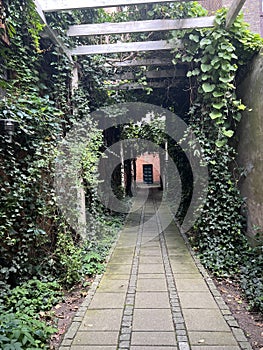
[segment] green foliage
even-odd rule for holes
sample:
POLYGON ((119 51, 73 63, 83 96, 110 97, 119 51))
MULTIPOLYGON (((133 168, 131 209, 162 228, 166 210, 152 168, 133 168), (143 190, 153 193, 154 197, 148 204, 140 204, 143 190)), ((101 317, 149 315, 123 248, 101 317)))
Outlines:
MULTIPOLYGON (((253 264, 248 262, 247 255, 250 249, 247 239, 244 234, 245 229, 244 220, 241 214, 242 201, 237 186, 237 181, 230 169, 234 166, 236 153, 231 140, 235 134, 236 127, 241 118, 241 112, 247 108, 236 95, 236 78, 240 71, 252 58, 255 53, 259 51, 263 44, 263 40, 259 35, 251 33, 243 21, 243 16, 239 15, 230 30, 224 29, 226 10, 222 9, 216 13, 216 25, 214 29, 188 30, 178 34, 174 33, 176 41, 180 37, 184 45, 183 49, 175 50, 174 63, 181 61, 189 64, 188 77, 191 104, 189 113, 191 130, 195 135, 204 152, 205 159, 209 169, 209 180, 208 191, 203 210, 190 235, 190 239, 205 266, 218 276, 233 276, 242 270, 242 286, 252 305, 260 309, 262 308, 262 300, 259 296, 262 291, 262 281, 260 277, 260 269, 262 272, 262 262, 259 255, 253 253, 253 264)), ((194 152, 195 147, 194 143, 190 145, 194 152)))
POLYGON ((262 274, 263 268, 263 247, 262 245, 249 250, 246 255, 246 258, 242 265, 240 275, 240 281, 244 294, 248 300, 250 305, 251 309, 256 310, 263 312, 263 278, 262 274))
POLYGON ((58 277, 62 283, 68 286, 71 286, 75 283, 84 282, 86 277, 95 275, 97 273, 102 273, 105 265, 105 260, 108 254, 109 250, 116 238, 116 236, 124 220, 118 216, 112 216, 106 215, 99 211, 95 220, 90 223, 90 233, 94 229, 93 236, 88 235, 88 239, 86 241, 77 243, 73 239, 69 233, 59 233, 57 244, 57 248, 55 252, 56 260, 56 265, 59 272, 58 277))
POLYGON ((6 311, 0 308, 0 346, 2 350, 29 350, 46 349, 50 349, 47 343, 47 339, 57 330, 52 327, 48 326, 43 322, 33 318, 28 315, 21 312, 15 313, 8 311, 6 311))
POLYGON ((61 300, 62 294, 61 288, 57 282, 44 282, 36 279, 32 279, 13 289, 5 296, 4 301, 5 308, 15 313, 20 312, 29 315, 36 318, 40 311, 46 311, 51 309, 53 305, 57 304, 61 300))

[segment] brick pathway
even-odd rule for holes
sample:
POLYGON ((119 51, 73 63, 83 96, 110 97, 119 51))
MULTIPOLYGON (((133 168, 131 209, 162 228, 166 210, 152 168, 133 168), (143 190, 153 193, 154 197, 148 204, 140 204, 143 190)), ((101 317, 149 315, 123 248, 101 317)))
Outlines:
POLYGON ((138 210, 130 214, 115 247, 103 276, 97 276, 84 302, 78 311, 60 346, 60 350, 195 350, 225 350, 252 349, 243 333, 206 272, 192 254, 185 239, 180 235, 167 207, 160 200, 161 192, 154 188, 146 202, 143 206, 143 195, 137 197, 135 205, 138 205, 138 210))

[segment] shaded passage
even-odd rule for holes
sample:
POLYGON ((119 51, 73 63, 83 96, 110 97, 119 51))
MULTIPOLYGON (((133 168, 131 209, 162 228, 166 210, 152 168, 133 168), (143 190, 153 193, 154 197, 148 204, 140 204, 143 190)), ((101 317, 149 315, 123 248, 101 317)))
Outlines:
POLYGON ((183 237, 179 233, 167 206, 163 205, 160 192, 156 188, 151 190, 147 200, 144 204, 143 188, 136 198, 136 208, 140 208, 136 212, 130 213, 109 261, 105 274, 97 277, 86 299, 79 310, 63 340, 59 350, 129 350, 228 350, 251 349, 250 345, 208 275, 196 260, 192 256, 183 237))

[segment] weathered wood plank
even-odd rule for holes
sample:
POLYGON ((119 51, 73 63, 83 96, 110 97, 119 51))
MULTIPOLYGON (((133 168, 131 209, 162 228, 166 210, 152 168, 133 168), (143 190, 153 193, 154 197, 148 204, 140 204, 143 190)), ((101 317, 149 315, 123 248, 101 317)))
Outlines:
POLYGON ((103 54, 117 53, 126 52, 135 52, 163 50, 171 50, 176 46, 172 43, 168 42, 164 40, 159 41, 134 42, 122 43, 113 44, 93 45, 85 45, 76 47, 70 50, 71 55, 82 55, 103 54))
POLYGON ((242 8, 246 1, 247 0, 231 0, 233 1, 228 11, 226 18, 226 28, 230 28, 238 14, 242 8))
POLYGON ((113 23, 86 24, 78 25, 74 25, 70 26, 67 35, 70 36, 87 36, 100 35, 115 34, 128 33, 143 32, 176 30, 196 28, 213 27, 214 23, 215 15, 210 17, 189 18, 173 20, 171 19, 163 19, 140 21, 136 21, 113 23))
POLYGON ((168 88, 175 87, 178 85, 178 81, 174 80, 173 81, 169 81, 151 82, 147 82, 147 85, 145 85, 137 83, 126 83, 118 85, 114 85, 106 84, 100 88, 104 89, 113 90, 132 90, 145 89, 146 87, 157 88, 168 88))
POLYGON ((36 10, 38 13, 43 24, 45 24, 44 31, 45 32, 46 32, 48 36, 55 45, 59 47, 62 52, 66 55, 71 62, 73 62, 70 52, 59 39, 57 35, 49 26, 46 21, 46 19, 43 10, 39 1, 38 0, 34 0, 36 8, 36 10))
MULTIPOLYGON (((144 75, 143 73, 142 76, 144 76, 150 79, 155 79, 173 77, 177 78, 178 77, 183 77, 187 74, 186 73, 184 69, 173 68, 175 69, 163 70, 158 70, 146 71, 144 75)), ((113 79, 120 80, 131 80, 138 79, 138 76, 133 72, 124 72, 126 73, 118 74, 114 75, 111 79, 112 81, 113 79)))
MULTIPOLYGON (((127 6, 137 4, 144 4, 163 3, 167 3, 176 1, 177 2, 182 2, 183 0, 78 0, 79 1, 73 0, 41 0, 41 4, 43 11, 48 12, 66 10, 86 8, 104 8, 108 7, 127 6)), ((185 0, 183 1, 191 1, 189 0, 185 0)))
POLYGON ((108 60, 106 64, 104 65, 107 67, 115 67, 117 68, 122 67, 126 67, 145 66, 173 66, 172 59, 167 59, 163 58, 163 59, 158 58, 155 58, 151 59, 137 59, 120 61, 108 60))

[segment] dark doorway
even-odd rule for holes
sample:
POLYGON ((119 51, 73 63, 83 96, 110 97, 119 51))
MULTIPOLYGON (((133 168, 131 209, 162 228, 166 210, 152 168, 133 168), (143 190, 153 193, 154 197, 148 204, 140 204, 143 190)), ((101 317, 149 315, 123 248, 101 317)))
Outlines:
POLYGON ((143 179, 144 183, 148 184, 152 184, 153 182, 153 165, 151 164, 144 164, 143 167, 143 179))

